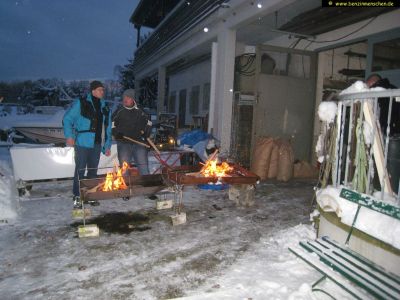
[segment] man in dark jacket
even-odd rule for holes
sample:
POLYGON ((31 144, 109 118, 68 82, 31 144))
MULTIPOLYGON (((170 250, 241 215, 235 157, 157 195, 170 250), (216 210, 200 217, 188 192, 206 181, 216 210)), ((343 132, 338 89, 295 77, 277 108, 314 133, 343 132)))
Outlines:
POLYGON ((107 156, 111 154, 111 114, 106 103, 103 99, 105 90, 103 84, 99 81, 94 81, 90 83, 90 93, 85 97, 76 100, 65 114, 63 120, 64 135, 68 146, 74 146, 75 154, 75 168, 73 186, 73 192, 74 208, 81 208, 81 203, 79 187, 79 179, 83 178, 87 168, 87 177, 92 178, 96 177, 101 152, 107 156))
POLYGON ((137 106, 135 99, 135 91, 132 89, 128 89, 124 91, 122 98, 122 105, 113 113, 112 120, 113 134, 117 143, 118 160, 121 166, 125 162, 130 163, 133 159, 141 175, 145 175, 149 174, 148 161, 148 149, 144 146, 132 141, 133 140, 143 143, 147 143, 146 139, 148 138, 150 133, 152 124, 149 120, 147 114, 137 106))
MULTIPOLYGON (((400 103, 393 99, 392 105, 391 109, 392 109, 391 113, 390 124, 390 136, 396 135, 400 134, 400 103)), ((390 99, 388 98, 378 98, 379 110, 379 120, 382 131, 385 135, 387 130, 390 99)), ((372 74, 366 79, 366 84, 369 88, 380 87, 387 89, 396 89, 397 87, 390 83, 387 78, 383 78, 377 74, 372 74)))

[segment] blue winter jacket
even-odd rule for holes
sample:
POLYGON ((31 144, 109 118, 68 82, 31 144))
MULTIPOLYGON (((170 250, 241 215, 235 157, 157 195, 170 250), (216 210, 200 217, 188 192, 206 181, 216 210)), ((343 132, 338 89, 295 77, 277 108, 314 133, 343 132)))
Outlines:
MULTIPOLYGON (((82 147, 90 148, 94 147, 95 136, 95 132, 79 132, 81 131, 85 131, 90 129, 90 120, 86 118, 81 115, 81 106, 80 101, 78 98, 66 112, 63 119, 63 126, 64 134, 65 138, 72 138, 75 140, 75 144, 82 147)), ((102 148, 102 152, 105 153, 106 149, 111 149, 112 135, 111 131, 112 127, 111 116, 111 112, 109 112, 108 117, 108 123, 106 128, 104 128, 105 132, 105 137, 104 144, 102 148)), ((86 96, 86 100, 90 102, 93 105, 91 92, 86 96)), ((105 106, 106 106, 106 102, 102 99, 100 101, 102 111, 105 106)))

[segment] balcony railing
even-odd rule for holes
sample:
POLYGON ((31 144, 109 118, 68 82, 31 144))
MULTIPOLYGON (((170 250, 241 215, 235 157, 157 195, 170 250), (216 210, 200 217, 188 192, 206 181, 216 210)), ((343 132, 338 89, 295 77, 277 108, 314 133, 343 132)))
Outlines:
POLYGON ((192 0, 190 1, 181 1, 177 6, 159 25, 140 47, 136 50, 135 55, 134 64, 135 68, 138 68, 148 61, 150 57, 169 45, 178 38, 209 16, 219 8, 221 4, 227 2, 226 0, 192 0))
POLYGON ((332 156, 332 182, 334 186, 343 185, 361 193, 372 194, 377 190, 381 192, 380 197, 383 201, 386 194, 399 196, 400 150, 400 138, 398 125, 399 121, 400 89, 346 94, 339 97, 337 118, 331 132, 331 150, 327 157, 332 156))

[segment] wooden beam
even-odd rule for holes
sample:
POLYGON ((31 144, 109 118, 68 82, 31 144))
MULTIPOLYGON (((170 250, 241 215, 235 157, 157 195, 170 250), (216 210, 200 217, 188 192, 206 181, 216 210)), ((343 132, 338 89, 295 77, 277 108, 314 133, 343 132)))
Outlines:
MULTIPOLYGON (((380 130, 376 123, 375 118, 373 111, 372 103, 364 102, 364 107, 363 109, 365 120, 371 127, 375 133, 374 135, 373 148, 373 153, 380 181, 381 183, 384 177, 384 183, 385 189, 388 193, 392 195, 393 193, 387 170, 385 166, 384 152, 383 141, 382 135, 380 130)), ((383 187, 380 188, 383 190, 383 187)))

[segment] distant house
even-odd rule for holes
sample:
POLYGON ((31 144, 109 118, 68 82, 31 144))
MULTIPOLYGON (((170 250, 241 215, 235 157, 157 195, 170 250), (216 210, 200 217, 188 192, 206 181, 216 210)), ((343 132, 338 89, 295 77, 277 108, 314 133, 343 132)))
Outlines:
POLYGON ((221 140, 222 150, 228 152, 244 165, 248 165, 251 158, 252 146, 258 136, 268 135, 290 138, 294 147, 296 159, 312 160, 312 150, 319 132, 319 122, 315 115, 316 107, 327 93, 345 88, 357 79, 363 79, 371 73, 377 72, 386 77, 394 84, 400 86, 400 10, 387 8, 331 7, 322 8, 320 0, 255 1, 247 0, 193 0, 187 1, 141 0, 130 19, 139 33, 142 27, 154 28, 153 32, 145 39, 138 38, 134 61, 134 71, 139 95, 156 98, 158 112, 165 111, 178 114, 181 127, 191 125, 198 116, 208 121, 208 130, 221 140))

